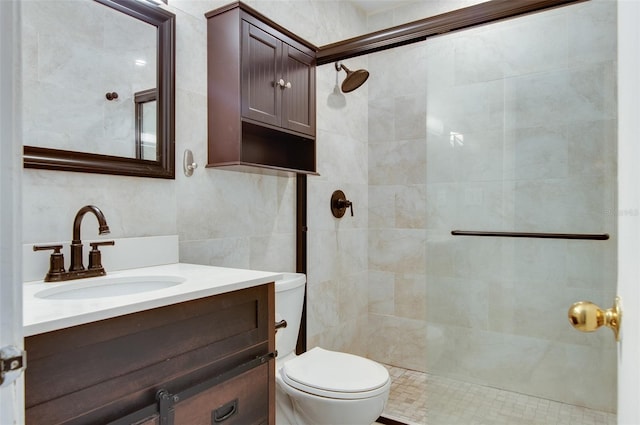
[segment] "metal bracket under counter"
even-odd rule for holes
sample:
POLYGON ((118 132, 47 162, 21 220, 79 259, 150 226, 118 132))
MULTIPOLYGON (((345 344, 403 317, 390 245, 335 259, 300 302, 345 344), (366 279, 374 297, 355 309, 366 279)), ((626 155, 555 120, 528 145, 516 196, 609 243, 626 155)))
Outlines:
MULTIPOLYGON (((274 351, 257 357, 234 368, 191 387, 179 392, 172 394, 166 389, 160 389, 157 393, 157 402, 108 424, 109 425, 128 425, 140 423, 144 423, 147 418, 158 416, 158 425, 174 425, 174 406, 180 402, 186 400, 203 392, 219 384, 229 380, 269 361, 276 358, 277 352, 274 351)), ((238 410, 238 399, 234 399, 212 411, 212 416, 215 422, 222 422, 235 414, 238 410)))

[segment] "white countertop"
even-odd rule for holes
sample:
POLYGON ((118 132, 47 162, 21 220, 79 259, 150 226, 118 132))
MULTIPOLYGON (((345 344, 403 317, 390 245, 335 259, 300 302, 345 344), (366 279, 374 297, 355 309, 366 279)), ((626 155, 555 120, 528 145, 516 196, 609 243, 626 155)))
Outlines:
POLYGON ((58 283, 46 283, 39 281, 25 283, 23 290, 23 327, 25 336, 33 335, 128 314, 255 286, 275 281, 282 277, 282 273, 277 273, 179 263, 111 272, 105 277, 81 279, 58 283), (35 296, 38 292, 44 289, 100 280, 105 278, 130 277, 136 276, 177 276, 186 279, 183 283, 171 287, 133 294, 97 298, 75 299, 45 299, 35 296))

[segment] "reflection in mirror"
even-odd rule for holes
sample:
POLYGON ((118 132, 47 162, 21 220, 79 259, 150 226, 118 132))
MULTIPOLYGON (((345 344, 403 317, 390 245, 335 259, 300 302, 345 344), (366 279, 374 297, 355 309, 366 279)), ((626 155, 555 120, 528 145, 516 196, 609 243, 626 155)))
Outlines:
POLYGON ((174 178, 174 120, 175 16, 161 8, 132 0, 56 1, 41 0, 25 2, 23 10, 23 41, 24 47, 23 80, 25 167, 169 178, 174 178))
POLYGON ((24 141, 27 145, 126 157, 135 157, 135 117, 134 92, 151 87, 156 88, 156 27, 98 3, 85 1, 30 1, 25 3, 24 11, 25 19, 24 48, 37 58, 36 66, 28 68, 24 76, 25 91, 23 100, 27 119, 24 130, 24 141), (117 97, 105 96, 115 92, 117 97))
POLYGON ((136 158, 155 161, 157 158, 157 143, 156 132, 157 114, 156 89, 149 89, 134 94, 135 110, 135 118, 136 132, 135 136, 136 144, 136 158))

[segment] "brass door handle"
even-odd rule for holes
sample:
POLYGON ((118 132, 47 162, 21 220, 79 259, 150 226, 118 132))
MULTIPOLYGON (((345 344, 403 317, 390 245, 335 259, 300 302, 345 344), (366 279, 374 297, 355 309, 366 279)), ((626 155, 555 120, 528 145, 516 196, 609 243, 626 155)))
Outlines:
POLYGON ((620 306, 620 298, 616 297, 612 308, 605 310, 602 309, 590 301, 582 301, 574 303, 568 310, 568 319, 572 326, 578 330, 584 332, 592 332, 603 326, 609 327, 614 333, 616 341, 620 340, 619 332, 621 323, 622 313, 620 306))

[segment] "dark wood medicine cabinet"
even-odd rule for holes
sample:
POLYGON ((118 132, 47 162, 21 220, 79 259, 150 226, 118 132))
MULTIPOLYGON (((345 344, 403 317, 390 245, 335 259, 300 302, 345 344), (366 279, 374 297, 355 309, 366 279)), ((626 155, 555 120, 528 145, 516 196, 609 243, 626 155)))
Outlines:
POLYGON ((315 81, 316 47, 277 24, 240 1, 207 13, 208 75, 208 167, 229 167, 251 171, 256 169, 266 170, 275 174, 290 173, 316 174, 315 81))

